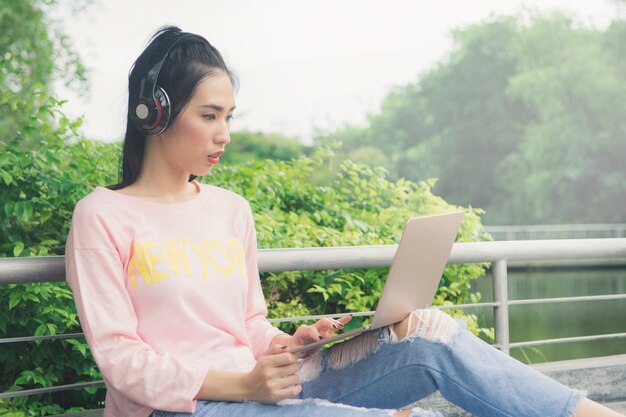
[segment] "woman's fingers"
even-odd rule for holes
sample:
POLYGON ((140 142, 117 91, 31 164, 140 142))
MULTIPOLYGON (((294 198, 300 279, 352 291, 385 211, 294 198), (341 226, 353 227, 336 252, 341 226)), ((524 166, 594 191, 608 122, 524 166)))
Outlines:
POLYGON ((297 384, 290 385, 277 391, 277 395, 281 399, 285 399, 294 397, 302 391, 302 387, 301 384, 297 383, 297 384))
POLYGON ((352 316, 348 315, 349 316, 344 316, 338 319, 328 318, 330 317, 322 318, 313 326, 317 328, 319 333, 325 338, 331 337, 335 332, 343 329, 346 323, 347 323, 351 320, 352 316))
POLYGON ((272 345, 265 354, 260 357, 254 368, 248 375, 248 383, 250 395, 249 399, 264 403, 275 403, 283 399, 292 397, 300 392, 301 388, 297 374, 299 367, 296 356, 289 352, 288 346, 272 345))
POLYGON ((340 322, 342 326, 346 324, 352 319, 352 315, 351 314, 342 317, 337 320, 338 321, 340 322))
POLYGON ((291 375, 282 378, 281 377, 279 381, 280 383, 280 388, 286 388, 294 385, 298 385, 299 383, 299 379, 297 375, 291 375))
POLYGON ((278 344, 274 344, 269 347, 269 348, 262 356, 271 355, 275 355, 286 352, 287 350, 287 346, 278 344))
POLYGON ((294 335, 297 339, 299 345, 305 345, 309 343, 316 342, 322 340, 323 338, 318 329, 315 325, 301 325, 296 331, 294 335))
POLYGON ((297 358, 294 354, 288 353, 281 353, 283 354, 274 355, 272 359, 272 366, 278 368, 282 368, 287 367, 291 365, 297 365, 297 358))
POLYGON ((346 323, 348 323, 352 318, 351 314, 338 319, 334 319, 329 317, 322 318, 312 325, 301 325, 294 334, 297 338, 299 345, 302 345, 322 340, 331 337, 334 333, 343 329, 346 323))
POLYGON ((298 371, 299 370, 299 366, 296 362, 295 364, 290 364, 282 366, 276 368, 277 372, 276 373, 276 377, 287 377, 295 375, 298 371))

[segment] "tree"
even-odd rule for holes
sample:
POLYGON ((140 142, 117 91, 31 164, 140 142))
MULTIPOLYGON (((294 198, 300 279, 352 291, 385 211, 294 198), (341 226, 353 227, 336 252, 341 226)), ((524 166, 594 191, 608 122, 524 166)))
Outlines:
POLYGON ((617 222, 626 220, 626 165, 621 162, 626 142, 626 123, 623 117, 626 70, 626 38, 625 21, 617 20, 606 30, 586 27, 571 17, 560 13, 544 15, 530 13, 492 18, 487 21, 454 31, 454 49, 448 56, 414 83, 394 89, 383 101, 380 113, 369 116, 367 128, 348 127, 316 137, 317 144, 339 139, 345 143, 346 154, 358 155, 361 147, 374 147, 388 159, 384 164, 394 179, 403 177, 416 181, 433 177, 438 178, 436 191, 449 202, 485 208, 487 223, 617 222))
MULTIPOLYGON (((86 90, 85 69, 76 52, 72 50, 71 42, 58 26, 58 23, 49 17, 51 10, 58 4, 57 0, 5 0, 0 13, 0 53, 0 112, 4 115, 0 121, 0 150, 15 140, 24 140, 24 131, 31 123, 31 117, 41 117, 46 115, 28 113, 16 103, 15 97, 21 98, 27 105, 33 94, 39 92, 52 93, 52 82, 57 79, 64 81, 66 86, 86 90)), ((76 12, 91 4, 93 0, 81 0, 70 4, 76 12)))
MULTIPOLYGON (((523 132, 521 128, 531 117, 530 111, 517 99, 512 99, 505 94, 508 80, 515 72, 517 60, 508 47, 518 33, 520 24, 514 17, 507 17, 452 32, 455 48, 447 58, 422 76, 418 82, 394 89, 383 101, 380 113, 369 117, 369 128, 361 130, 360 135, 347 136, 346 148, 352 150, 364 145, 378 147, 388 159, 387 167, 392 178, 424 179, 438 177, 437 192, 452 202, 487 208, 502 190, 494 189, 493 175, 498 163, 518 146, 523 132)), ((344 132, 317 139, 322 142, 346 139, 344 132)))
POLYGON ((524 138, 519 151, 507 157, 507 167, 499 178, 501 184, 507 189, 502 210, 516 213, 528 222, 539 222, 549 219, 554 222, 618 222, 626 220, 626 165, 623 160, 626 153, 626 106, 625 63, 626 21, 614 22, 606 32, 578 27, 572 20, 563 16, 535 20, 532 28, 521 33, 513 46, 519 59, 519 70, 509 81, 508 94, 521 100, 535 111, 535 119, 525 126, 524 138))

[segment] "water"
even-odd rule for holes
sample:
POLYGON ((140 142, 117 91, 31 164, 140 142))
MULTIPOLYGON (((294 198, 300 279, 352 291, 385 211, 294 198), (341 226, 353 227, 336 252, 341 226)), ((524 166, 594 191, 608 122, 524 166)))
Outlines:
MULTIPOLYGON (((591 301, 531 305, 514 305, 509 307, 510 331, 510 341, 513 342, 615 333, 626 333, 626 299, 621 300, 591 301)), ((626 294, 626 264, 609 268, 590 267, 582 267, 570 269, 560 268, 524 269, 510 268, 508 272, 509 299, 524 299, 613 294, 626 294)), ((626 354, 626 337, 613 339, 537 346, 511 349, 511 355, 526 363, 533 363, 621 354, 626 354)), ((473 290, 481 293, 483 302, 493 301, 492 277, 490 271, 486 276, 472 282, 473 290)), ((479 317, 481 326, 494 327, 493 310, 489 308, 475 311, 479 317)))

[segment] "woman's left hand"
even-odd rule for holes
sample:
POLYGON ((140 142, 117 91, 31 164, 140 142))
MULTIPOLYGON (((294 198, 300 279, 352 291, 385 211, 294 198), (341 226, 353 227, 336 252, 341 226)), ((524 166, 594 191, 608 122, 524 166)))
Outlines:
MULTIPOLYGON (((288 344, 291 349, 311 343, 320 341, 329 338, 338 330, 340 330, 351 320, 352 316, 348 315, 337 319, 327 318, 323 318, 312 325, 300 325, 291 338, 288 344)), ((316 352, 319 348, 306 351, 299 355, 301 357, 306 357, 311 355, 316 352)))

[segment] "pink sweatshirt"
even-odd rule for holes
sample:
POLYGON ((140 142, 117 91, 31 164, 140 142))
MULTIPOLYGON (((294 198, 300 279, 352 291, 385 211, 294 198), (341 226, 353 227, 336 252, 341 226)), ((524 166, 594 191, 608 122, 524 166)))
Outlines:
POLYGON ((195 411, 197 394, 209 369, 247 372, 252 369, 260 355, 268 349, 272 338, 283 333, 266 320, 267 309, 260 284, 256 252, 256 234, 250 205, 242 196, 222 188, 193 181, 199 195, 184 203, 158 203, 126 195, 100 186, 76 204, 66 246, 66 280, 72 290, 86 340, 107 387, 104 417, 146 417, 155 409, 190 413, 195 411))

